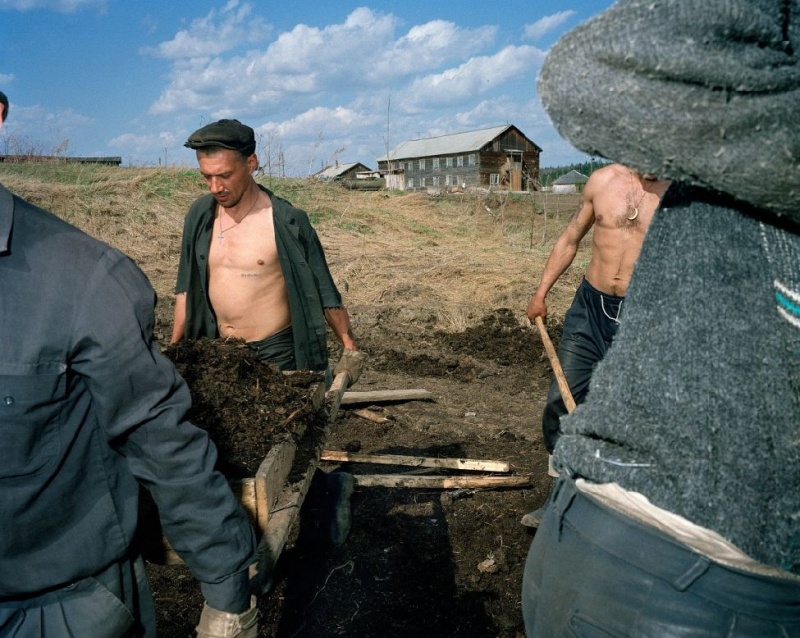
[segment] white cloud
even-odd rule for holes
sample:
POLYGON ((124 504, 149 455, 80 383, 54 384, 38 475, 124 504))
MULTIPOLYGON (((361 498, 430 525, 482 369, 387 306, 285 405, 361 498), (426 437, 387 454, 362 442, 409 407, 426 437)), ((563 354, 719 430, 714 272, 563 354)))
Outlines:
POLYGON ((573 10, 563 11, 544 17, 529 25, 525 25, 524 30, 525 36, 530 39, 536 40, 557 29, 577 13, 573 10))
POLYGON ((176 60, 187 58, 209 58, 234 49, 243 44, 255 43, 267 37, 271 29, 261 18, 252 16, 252 4, 244 4, 240 6, 237 0, 231 0, 221 11, 213 10, 203 17, 192 21, 189 28, 177 32, 173 39, 161 43, 156 47, 144 48, 139 52, 157 57, 176 60))
POLYGON ((461 104, 465 100, 487 93, 512 80, 517 79, 530 83, 533 91, 534 71, 544 58, 544 52, 532 46, 508 46, 494 55, 475 57, 457 67, 413 81, 402 101, 403 107, 410 110, 461 104))
POLYGON ((141 134, 126 133, 115 137, 109 141, 109 146, 127 154, 142 155, 152 156, 155 150, 155 155, 159 155, 165 147, 170 148, 175 146, 184 140, 178 138, 173 132, 160 132, 141 135, 141 134))
POLYGON ((266 134, 277 134, 283 137, 314 139, 323 136, 349 134, 354 127, 374 124, 373 120, 363 114, 349 108, 339 106, 334 108, 314 107, 288 120, 278 123, 267 123, 257 128, 258 132, 266 134))
POLYGON ((61 13, 75 13, 87 9, 96 9, 103 12, 107 9, 108 0, 3 0, 0 4, 0 9, 8 9, 22 11, 26 11, 38 9, 55 11, 61 13))
MULTIPOLYGON (((210 111, 209 104, 214 104, 214 116, 224 117, 234 111, 240 114, 274 112, 280 109, 301 109, 325 96, 329 99, 352 89, 366 90, 392 86, 407 79, 479 51, 491 44, 496 32, 495 28, 461 29, 451 22, 438 20, 412 27, 406 34, 396 37, 399 19, 390 14, 379 14, 367 8, 353 10, 343 23, 320 28, 300 24, 282 34, 264 50, 253 50, 239 56, 203 55, 210 52, 199 47, 183 46, 184 51, 194 50, 198 57, 180 59, 175 56, 170 83, 151 107, 151 114, 165 114, 190 109, 210 111)), ((158 46, 165 51, 167 44, 178 49, 177 38, 158 46)))
POLYGON ((7 85, 12 83, 15 78, 14 74, 10 73, 0 73, 0 89, 7 85))

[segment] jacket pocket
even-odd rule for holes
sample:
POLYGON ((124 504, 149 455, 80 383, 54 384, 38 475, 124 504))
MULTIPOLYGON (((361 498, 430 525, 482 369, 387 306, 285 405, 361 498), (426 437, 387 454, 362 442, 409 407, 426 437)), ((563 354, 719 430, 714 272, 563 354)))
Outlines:
POLYGON ((0 363, 0 468, 0 479, 10 479, 34 475, 43 469, 56 458, 59 452, 59 421, 66 394, 66 366, 60 363, 32 364, 0 363))

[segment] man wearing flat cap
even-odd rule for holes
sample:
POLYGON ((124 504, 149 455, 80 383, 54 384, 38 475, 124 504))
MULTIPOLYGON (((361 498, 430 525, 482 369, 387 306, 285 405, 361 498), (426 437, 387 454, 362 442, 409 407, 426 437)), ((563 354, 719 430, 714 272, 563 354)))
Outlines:
POLYGON ((627 294, 625 318, 608 353, 594 371, 587 400, 562 420, 552 459, 560 474, 529 551, 522 584, 522 609, 527 636, 800 636, 800 149, 800 3, 781 0, 622 0, 566 35, 550 50, 537 83, 543 104, 560 133, 580 150, 671 180, 645 238, 627 294))
POLYGON ((306 214, 256 183, 251 174, 258 168, 254 130, 236 120, 224 119, 203 127, 190 135, 185 145, 195 150, 201 172, 211 193, 193 202, 185 221, 181 257, 176 288, 175 320, 171 343, 183 338, 218 337, 242 339, 264 359, 276 364, 280 369, 325 371, 328 366, 326 321, 342 344, 344 352, 335 372, 347 371, 350 385, 357 380, 363 366, 363 354, 358 351, 347 311, 329 270, 321 243, 306 214))
MULTIPOLYGON (((195 150, 200 170, 210 192, 193 203, 185 219, 177 284, 172 344, 183 338, 240 338, 264 360, 283 370, 328 371, 327 323, 343 347, 343 353, 332 373, 346 373, 351 386, 362 373, 365 355, 358 350, 348 313, 329 270, 321 243, 305 212, 256 183, 252 175, 258 167, 254 129, 234 119, 223 119, 201 128, 190 135, 185 146, 195 150)), ((346 503, 353 486, 350 474, 332 473, 320 477, 336 501, 330 539, 336 546, 342 543, 349 530, 349 510, 346 503)))

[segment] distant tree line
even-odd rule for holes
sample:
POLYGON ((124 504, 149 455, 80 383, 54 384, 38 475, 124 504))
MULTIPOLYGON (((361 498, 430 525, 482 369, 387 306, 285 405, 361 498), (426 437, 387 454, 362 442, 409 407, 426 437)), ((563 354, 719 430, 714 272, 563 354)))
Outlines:
POLYGON ((545 167, 540 167, 540 183, 544 186, 548 186, 552 185, 553 181, 572 170, 574 170, 588 177, 595 170, 609 163, 607 160, 593 158, 587 162, 570 164, 565 166, 545 167))

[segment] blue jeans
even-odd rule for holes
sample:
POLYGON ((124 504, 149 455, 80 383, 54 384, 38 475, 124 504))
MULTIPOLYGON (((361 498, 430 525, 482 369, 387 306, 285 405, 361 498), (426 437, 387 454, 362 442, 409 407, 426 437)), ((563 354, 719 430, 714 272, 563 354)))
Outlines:
MULTIPOLYGON (((624 298, 605 294, 600 292, 583 279, 565 316, 562 337, 559 343, 558 358, 576 405, 580 404, 588 393, 591 376, 597 363, 604 357, 616 334, 624 298)), ((567 412, 557 381, 552 376, 542 420, 543 437, 546 448, 551 455, 560 432, 559 421, 567 412)))
POLYGON ((156 634, 154 605, 142 557, 138 557, 113 564, 98 574, 46 592, 12 599, 0 599, 0 635, 4 638, 61 638, 79 636, 90 638, 155 638, 156 634))
POLYGON ((800 582, 745 573, 712 562, 665 535, 601 504, 578 490, 572 480, 559 480, 548 502, 543 519, 530 548, 525 567, 522 590, 522 610, 527 638, 592 637, 652 637, 733 638, 800 637, 800 582))

